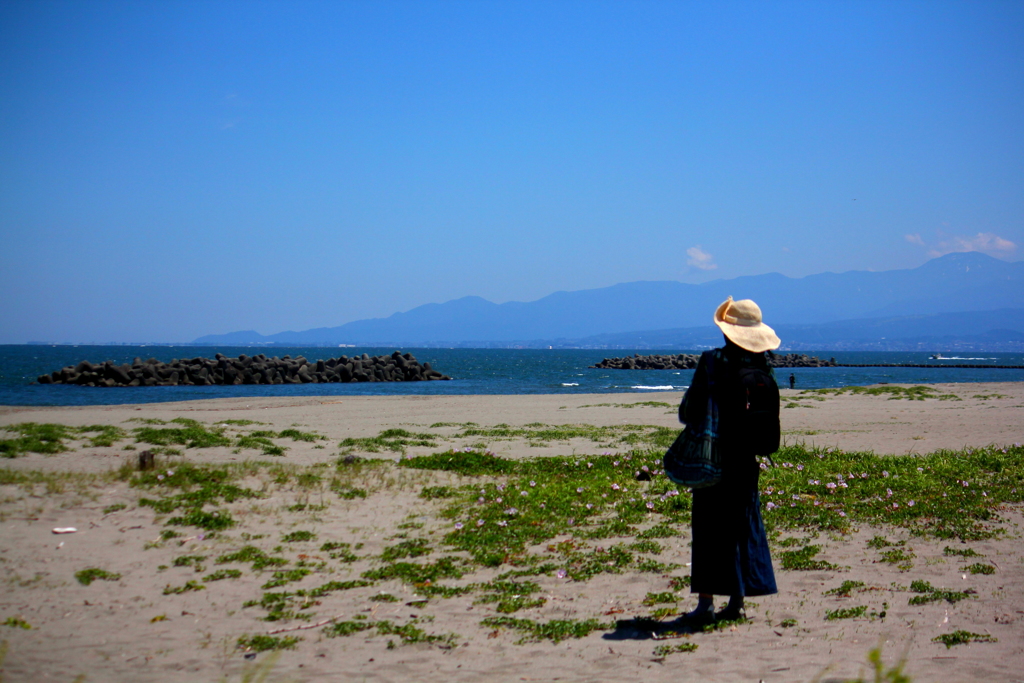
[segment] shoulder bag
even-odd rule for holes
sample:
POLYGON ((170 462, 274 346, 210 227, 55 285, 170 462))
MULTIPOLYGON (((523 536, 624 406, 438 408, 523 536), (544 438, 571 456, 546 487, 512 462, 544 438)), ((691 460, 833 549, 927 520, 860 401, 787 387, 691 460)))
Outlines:
POLYGON ((714 352, 706 355, 706 374, 708 382, 707 393, 708 397, 706 414, 701 424, 687 425, 669 448, 663 459, 663 468, 666 474, 674 483, 694 489, 710 487, 720 482, 722 476, 721 461, 718 445, 718 408, 713 396, 713 364, 714 352))

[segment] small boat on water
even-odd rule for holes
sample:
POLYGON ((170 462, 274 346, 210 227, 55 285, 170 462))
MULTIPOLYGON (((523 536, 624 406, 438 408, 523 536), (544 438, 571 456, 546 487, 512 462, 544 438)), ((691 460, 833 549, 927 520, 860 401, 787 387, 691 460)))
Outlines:
POLYGON ((942 360, 944 359, 941 353, 935 353, 928 358, 931 360, 942 360))

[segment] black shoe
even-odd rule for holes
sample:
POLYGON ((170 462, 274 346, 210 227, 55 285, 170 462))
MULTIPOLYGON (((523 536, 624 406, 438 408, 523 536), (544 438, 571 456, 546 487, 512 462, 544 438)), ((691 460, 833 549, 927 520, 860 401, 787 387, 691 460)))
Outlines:
POLYGON ((715 621, 735 621, 746 620, 746 615, 743 607, 735 608, 726 607, 714 615, 715 621))
POLYGON ((702 610, 696 609, 690 612, 684 614, 679 617, 678 621, 687 627, 698 628, 714 623, 716 619, 716 615, 712 606, 712 608, 702 610))

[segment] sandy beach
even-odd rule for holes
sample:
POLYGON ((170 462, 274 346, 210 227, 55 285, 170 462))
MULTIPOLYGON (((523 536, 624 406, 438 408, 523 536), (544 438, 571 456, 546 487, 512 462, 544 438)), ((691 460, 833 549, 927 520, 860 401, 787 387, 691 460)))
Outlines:
MULTIPOLYGON (((423 598, 416 586, 396 578, 365 579, 391 548, 413 541, 429 544, 431 553, 405 562, 428 562, 455 553, 441 542, 453 523, 441 514, 445 500, 422 495, 430 487, 457 487, 495 479, 385 465, 359 470, 361 497, 327 485, 340 459, 413 457, 469 447, 514 460, 547 456, 626 455, 658 428, 677 429, 678 393, 645 394, 230 399, 138 405, 46 408, 0 406, 0 428, 28 423, 123 430, 108 443, 90 444, 88 430, 63 438, 67 451, 50 454, 23 452, 1 461, 0 512, 0 639, 6 646, 0 670, 4 681, 242 681, 258 673, 270 681, 618 681, 622 680, 841 681, 867 674, 868 652, 880 646, 887 664, 906 656, 905 672, 915 681, 1024 681, 1024 543, 1020 537, 1024 511, 1018 504, 999 507, 1000 535, 967 543, 912 534, 905 529, 861 525, 845 533, 787 532, 773 540, 773 557, 789 537, 821 546, 819 557, 836 568, 817 571, 776 570, 780 593, 749 601, 749 623, 659 642, 641 627, 596 630, 582 638, 518 643, 523 634, 481 622, 500 613, 479 592, 423 598), (237 524, 209 535, 192 526, 168 526, 169 514, 139 501, 153 492, 129 483, 140 452, 155 449, 158 472, 171 472, 183 466, 267 462, 238 481, 261 496, 225 502, 237 524), (142 428, 174 428, 182 417, 222 435, 222 445, 161 446, 139 441, 142 428), (276 568, 217 561, 249 545, 287 560, 287 569, 302 569, 271 588, 276 568), (304 616, 268 621, 261 594, 304 590, 304 616), (909 604, 907 585, 916 580, 971 594, 969 600, 909 604), (331 623, 413 625, 432 638, 368 629, 338 638, 326 635, 331 623), (238 639, 261 635, 300 637, 294 648, 267 652, 238 646, 238 639), (932 638, 960 629, 996 639, 947 648, 932 638), (950 547, 969 549, 996 570, 989 574, 970 574, 950 547), (882 536, 912 559, 900 564, 882 561, 870 541, 882 536), (562 438, 522 435, 541 426, 587 426, 562 438), (260 432, 284 453, 272 456, 243 440, 260 432), (860 617, 828 620, 825 614, 855 604, 869 607, 860 617), (863 583, 864 591, 850 598, 828 592, 846 581, 863 583), (75 575, 88 567, 109 572, 85 586, 75 575), (665 654, 660 644, 698 643, 696 651, 665 654), (328 582, 350 583, 333 591, 314 591, 328 582), (421 442, 387 450, 395 438, 421 442), (237 576, 208 577, 231 568, 237 576)), ((923 400, 892 399, 893 394, 783 392, 782 424, 786 443, 900 457, 1024 442, 1024 383, 932 385, 923 400)), ((675 591, 670 578, 688 575, 689 535, 684 525, 676 536, 658 538, 657 561, 678 566, 669 572, 599 573, 584 582, 549 573, 530 576, 544 602, 507 615, 537 621, 595 619, 602 623, 651 617, 649 594, 675 591)), ((475 567, 445 585, 464 587, 493 581, 511 567, 475 567)), ((693 606, 688 589, 680 588, 674 606, 682 613, 693 606)), ((654 513, 643 529, 659 524, 654 513)))

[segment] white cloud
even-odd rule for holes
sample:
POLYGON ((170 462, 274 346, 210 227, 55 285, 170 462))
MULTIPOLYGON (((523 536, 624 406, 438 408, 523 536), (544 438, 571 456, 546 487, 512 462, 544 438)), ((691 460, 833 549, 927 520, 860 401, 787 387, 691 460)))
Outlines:
POLYGON ((700 245, 688 248, 686 252, 688 256, 687 264, 702 270, 712 270, 718 267, 713 261, 713 256, 702 249, 700 245))
POLYGON ((929 249, 928 256, 936 257, 955 252, 970 252, 975 251, 984 253, 994 256, 1008 256, 1017 250, 1017 244, 991 233, 979 233, 972 237, 953 236, 929 249))
POLYGON ((925 243, 919 234, 908 234, 903 237, 909 243, 921 246, 925 246, 925 243))

